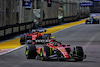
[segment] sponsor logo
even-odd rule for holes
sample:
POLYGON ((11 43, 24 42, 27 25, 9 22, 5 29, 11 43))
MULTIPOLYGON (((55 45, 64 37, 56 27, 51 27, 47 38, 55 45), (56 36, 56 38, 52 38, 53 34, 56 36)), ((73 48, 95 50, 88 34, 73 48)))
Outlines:
POLYGON ((35 40, 35 42, 50 42, 50 40, 35 40))

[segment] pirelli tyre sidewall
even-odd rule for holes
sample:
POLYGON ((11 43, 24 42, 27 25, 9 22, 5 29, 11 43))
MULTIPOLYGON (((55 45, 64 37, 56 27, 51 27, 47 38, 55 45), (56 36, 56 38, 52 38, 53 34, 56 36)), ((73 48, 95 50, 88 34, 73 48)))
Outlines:
POLYGON ((35 58, 37 55, 36 49, 35 45, 31 44, 28 44, 26 47, 26 52, 25 50, 26 58, 29 59, 35 59, 35 58))
POLYGON ((84 51, 83 53, 83 48, 80 46, 75 46, 74 49, 74 55, 75 55, 77 56, 74 56, 78 58, 74 58, 76 62, 77 61, 83 61, 84 51))

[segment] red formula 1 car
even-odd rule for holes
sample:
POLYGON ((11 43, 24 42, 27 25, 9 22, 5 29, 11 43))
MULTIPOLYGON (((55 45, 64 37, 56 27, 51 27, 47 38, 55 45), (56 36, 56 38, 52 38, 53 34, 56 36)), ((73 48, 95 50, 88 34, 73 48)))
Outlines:
POLYGON ((36 57, 42 60, 48 60, 53 58, 57 58, 58 60, 63 59, 75 59, 75 61, 81 61, 86 58, 86 56, 84 52, 82 47, 80 46, 75 46, 73 50, 70 48, 70 45, 61 45, 61 43, 56 41, 52 41, 46 44, 42 47, 40 47, 36 48, 35 45, 31 44, 27 45, 26 48, 26 55, 27 59, 35 59, 36 57))
POLYGON ((48 33, 42 34, 42 33, 47 31, 45 30, 32 30, 30 33, 22 34, 20 38, 20 42, 22 46, 24 44, 28 41, 30 41, 34 43, 40 43, 49 42, 49 41, 51 34, 52 33, 48 33))

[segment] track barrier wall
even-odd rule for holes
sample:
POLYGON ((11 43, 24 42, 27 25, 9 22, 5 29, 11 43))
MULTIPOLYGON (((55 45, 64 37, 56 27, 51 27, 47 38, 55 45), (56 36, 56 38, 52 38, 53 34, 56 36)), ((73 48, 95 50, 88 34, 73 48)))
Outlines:
MULTIPOLYGON (((0 0, 0 40, 1 40, 6 37, 8 37, 21 33, 23 33, 29 30, 29 29, 33 29, 35 25, 33 21, 33 7, 29 10, 26 9, 22 7, 22 0, 0 0)), ((41 13, 43 13, 44 10, 44 17, 42 17, 42 22, 41 20, 42 26, 43 27, 57 24, 59 23, 58 16, 58 9, 61 5, 62 4, 63 6, 64 11, 63 12, 64 16, 63 17, 63 22, 67 22, 65 23, 72 21, 78 20, 82 18, 88 17, 90 13, 90 11, 89 13, 89 7, 82 7, 78 6, 78 3, 74 2, 75 1, 73 0, 74 1, 72 2, 69 1, 71 0, 63 1, 63 3, 58 3, 60 2, 57 0, 52 0, 52 6, 54 7, 47 7, 47 0, 43 0, 45 1, 42 3, 40 1, 42 0, 39 0, 40 5, 39 3, 38 5, 42 7, 39 8, 41 9, 41 13), (86 10, 87 8, 88 8, 88 10, 86 10), (43 4, 45 5, 42 5, 43 4)))

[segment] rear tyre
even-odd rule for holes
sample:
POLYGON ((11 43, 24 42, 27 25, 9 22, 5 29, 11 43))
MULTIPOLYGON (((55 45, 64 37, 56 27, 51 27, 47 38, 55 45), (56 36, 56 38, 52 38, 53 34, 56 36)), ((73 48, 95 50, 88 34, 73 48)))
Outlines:
POLYGON ((44 46, 44 50, 46 53, 47 58, 49 56, 51 55, 49 54, 53 52, 51 51, 50 53, 50 48, 46 46, 44 46))
POLYGON ((77 61, 83 61, 84 51, 83 53, 83 48, 81 46, 77 46, 75 47, 74 48, 74 52, 73 52, 78 58, 74 60, 77 61))
POLYGON ((46 61, 50 59, 48 58, 50 55, 50 48, 46 46, 44 46, 44 49, 41 49, 41 59, 42 61, 46 61), (44 51, 46 52, 46 57, 44 57, 44 53, 43 55, 44 51))
POLYGON ((25 44, 26 39, 26 35, 24 34, 23 33, 20 37, 20 41, 21 45, 25 44))
POLYGON ((27 60, 28 59, 35 59, 35 58, 37 55, 36 49, 35 45, 31 44, 30 44, 26 46, 26 52, 25 52, 27 60))

